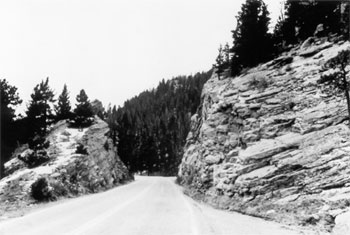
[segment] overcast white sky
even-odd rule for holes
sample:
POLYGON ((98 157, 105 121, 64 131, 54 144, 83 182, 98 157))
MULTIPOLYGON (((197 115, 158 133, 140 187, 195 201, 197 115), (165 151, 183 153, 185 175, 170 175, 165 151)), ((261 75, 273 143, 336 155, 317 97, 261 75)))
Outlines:
MULTIPOLYGON (((0 78, 4 78, 17 87, 21 97, 24 101, 22 109, 26 106, 35 85, 49 76, 51 86, 58 96, 66 82, 73 102, 80 89, 85 89, 91 101, 96 98, 102 101, 105 106, 109 103, 120 105, 126 100, 149 88, 155 87, 162 78, 169 79, 178 75, 187 75, 209 70, 214 62, 219 44, 233 41, 231 32, 235 27, 235 18, 244 0, 48 0, 1 0, 0 5, 0 78)), ((281 0, 266 0, 273 22, 279 16, 281 0)))

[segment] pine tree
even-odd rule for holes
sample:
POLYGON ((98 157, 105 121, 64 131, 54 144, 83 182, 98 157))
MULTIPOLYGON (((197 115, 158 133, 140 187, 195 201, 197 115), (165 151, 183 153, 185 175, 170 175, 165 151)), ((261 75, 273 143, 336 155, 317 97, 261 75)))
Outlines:
POLYGON ((230 53, 231 49, 228 43, 226 43, 223 50, 224 56, 224 62, 226 69, 230 64, 230 53))
POLYGON ((220 76, 223 71, 224 71, 225 63, 224 52, 222 46, 221 44, 218 50, 218 55, 216 59, 216 63, 213 67, 216 69, 215 72, 218 76, 218 79, 220 79, 220 76))
POLYGON ((242 68, 254 66, 271 58, 273 51, 271 36, 268 32, 269 20, 270 22, 269 13, 265 4, 262 0, 247 0, 245 4, 243 4, 241 10, 236 18, 237 18, 237 26, 233 33, 233 38, 234 40, 232 50, 233 56, 231 62, 231 68, 233 75, 236 75, 242 68))
POLYGON ((85 89, 82 89, 76 98, 77 102, 76 107, 74 111, 75 116, 74 119, 74 125, 78 127, 85 127, 90 126, 93 120, 93 112, 91 104, 89 101, 88 97, 84 90, 85 89))
POLYGON ((34 88, 34 92, 31 95, 32 100, 31 100, 26 113, 28 118, 29 124, 30 132, 32 136, 38 135, 42 136, 46 134, 47 125, 49 125, 52 117, 52 111, 50 106, 54 101, 54 92, 50 89, 49 84, 49 77, 45 81, 43 81, 34 88))
POLYGON ((15 144, 15 134, 13 130, 13 124, 15 116, 15 112, 14 107, 22 103, 22 101, 19 97, 16 87, 11 85, 4 79, 0 79, 1 108, 1 121, 0 125, 1 141, 0 165, 0 180, 4 175, 4 170, 3 163, 8 160, 11 151, 15 144))
POLYGON ((71 107, 69 99, 69 95, 66 84, 65 84, 63 88, 63 90, 58 99, 58 104, 59 105, 55 106, 56 116, 56 120, 62 120, 69 119, 72 115, 71 111, 71 107))
POLYGON ((118 135, 117 131, 118 127, 117 116, 117 110, 115 104, 112 109, 109 104, 109 108, 107 109, 106 116, 106 122, 107 122, 109 126, 111 131, 110 132, 110 136, 113 141, 113 142, 116 146, 118 143, 118 135))

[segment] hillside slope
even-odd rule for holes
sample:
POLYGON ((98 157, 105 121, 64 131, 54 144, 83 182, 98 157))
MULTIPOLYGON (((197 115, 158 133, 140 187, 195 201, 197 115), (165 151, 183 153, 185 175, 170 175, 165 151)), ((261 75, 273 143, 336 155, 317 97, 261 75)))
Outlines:
POLYGON ((15 211, 19 208, 27 207, 36 202, 32 197, 31 192, 31 186, 38 178, 45 178, 48 183, 48 193, 53 196, 49 199, 54 201, 58 197, 69 197, 102 191, 126 182, 132 180, 132 177, 125 166, 121 161, 116 153, 116 149, 107 135, 109 131, 108 125, 96 117, 95 122, 92 126, 80 130, 68 127, 68 124, 64 121, 59 122, 53 126, 46 139, 51 142, 47 150, 49 161, 36 167, 29 167, 17 157, 29 155, 32 151, 25 146, 16 150, 14 158, 5 164, 5 169, 8 175, 0 181, 0 211, 5 212, 15 211), (76 153, 78 144, 84 146, 87 152, 76 153))
POLYGON ((321 75, 320 70, 325 62, 336 55, 339 51, 349 48, 350 44, 344 41, 330 42, 323 40, 317 40, 313 45, 305 44, 293 49, 274 60, 252 69, 238 77, 219 80, 215 74, 204 86, 202 94, 202 106, 198 113, 192 117, 192 124, 179 172, 179 181, 189 188, 190 193, 216 206, 289 224, 308 225, 315 225, 322 229, 329 230, 333 227, 335 218, 350 208, 350 132, 348 127, 346 105, 342 93, 337 97, 322 93, 318 81, 321 75))
POLYGON ((123 106, 117 109, 115 107, 107 112, 107 119, 114 132, 118 134, 118 152, 122 160, 131 172, 146 172, 149 174, 173 176, 177 174, 179 165, 183 154, 183 149, 190 126, 190 121, 191 117, 196 111, 200 103, 201 92, 204 84, 211 76, 212 72, 212 71, 198 73, 188 76, 178 76, 169 80, 162 80, 155 89, 145 91, 125 102, 123 106))

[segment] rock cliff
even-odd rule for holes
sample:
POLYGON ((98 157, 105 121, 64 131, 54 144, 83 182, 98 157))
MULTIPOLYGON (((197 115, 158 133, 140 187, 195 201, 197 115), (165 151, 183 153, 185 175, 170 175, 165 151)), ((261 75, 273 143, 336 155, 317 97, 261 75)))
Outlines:
POLYGON ((5 164, 5 169, 8 175, 0 181, 0 212, 5 212, 14 211, 31 205, 37 201, 33 200, 31 187, 35 181, 43 177, 47 185, 47 192, 50 196, 50 200, 60 197, 69 197, 102 191, 127 182, 133 179, 125 166, 121 161, 116 152, 116 148, 108 137, 109 128, 105 122, 97 118, 92 126, 80 130, 68 127, 68 124, 64 121, 59 122, 52 127, 46 139, 50 144, 46 150, 49 160, 46 162, 36 167, 28 167, 21 159, 33 152, 27 146, 23 146, 15 151, 14 158, 5 164))
POLYGON ((205 85, 202 94, 202 104, 197 114, 192 117, 192 122, 179 172, 179 181, 188 188, 190 194, 218 207, 278 221, 289 224, 306 225, 315 225, 319 228, 330 231, 337 216, 349 210, 350 202, 350 133, 348 126, 346 104, 343 94, 335 96, 322 91, 322 87, 317 83, 321 75, 322 65, 340 51, 349 48, 350 43, 342 41, 332 42, 322 39, 292 49, 274 60, 249 70, 239 77, 230 77, 219 80, 215 73, 205 85))

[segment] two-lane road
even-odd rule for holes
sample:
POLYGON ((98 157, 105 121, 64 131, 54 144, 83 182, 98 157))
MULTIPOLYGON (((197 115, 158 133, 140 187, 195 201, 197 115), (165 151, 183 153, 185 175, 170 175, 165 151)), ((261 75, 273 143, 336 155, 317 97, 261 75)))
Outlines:
POLYGON ((229 235, 294 235, 303 233, 287 229, 276 223, 270 222, 236 213, 231 213, 214 209, 208 206, 197 203, 183 194, 180 187, 174 183, 175 178, 155 177, 137 177, 135 182, 101 193, 68 200, 39 210, 28 214, 22 217, 9 220, 0 223, 0 235, 30 234, 37 235, 67 234, 72 235, 88 234, 95 235, 101 234, 140 235, 208 235, 216 234, 229 235))

